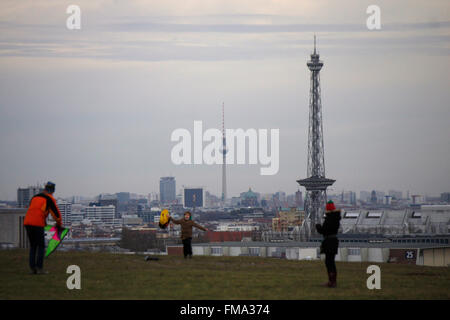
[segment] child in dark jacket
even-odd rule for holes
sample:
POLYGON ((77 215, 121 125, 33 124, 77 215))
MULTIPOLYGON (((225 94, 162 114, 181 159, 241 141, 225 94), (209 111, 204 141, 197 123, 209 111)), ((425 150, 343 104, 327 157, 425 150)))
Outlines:
POLYGON ((337 272, 335 262, 335 256, 338 250, 339 242, 337 235, 340 224, 341 216, 341 211, 336 209, 333 202, 329 201, 326 206, 326 210, 324 223, 322 225, 318 224, 316 226, 318 233, 322 234, 324 238, 321 245, 321 250, 320 252, 325 254, 325 264, 327 269, 329 282, 325 285, 331 288, 337 287, 337 272))
POLYGON ((192 258, 192 248, 191 244, 192 236, 192 228, 195 227, 204 231, 208 231, 207 229, 201 226, 194 222, 191 218, 191 214, 188 210, 184 214, 184 218, 182 219, 177 220, 171 217, 170 221, 176 224, 180 224, 181 226, 181 237, 183 244, 184 258, 188 258, 186 257, 192 258))

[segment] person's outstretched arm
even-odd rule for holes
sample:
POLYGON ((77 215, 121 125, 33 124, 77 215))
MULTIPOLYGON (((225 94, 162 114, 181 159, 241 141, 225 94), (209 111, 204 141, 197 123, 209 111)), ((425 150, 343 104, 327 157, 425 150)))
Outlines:
POLYGON ((194 222, 193 221, 193 226, 194 226, 199 229, 205 231, 209 231, 207 229, 200 225, 194 222))
POLYGON ((176 224, 181 224, 182 220, 182 219, 177 220, 171 217, 170 218, 170 222, 172 222, 176 224))

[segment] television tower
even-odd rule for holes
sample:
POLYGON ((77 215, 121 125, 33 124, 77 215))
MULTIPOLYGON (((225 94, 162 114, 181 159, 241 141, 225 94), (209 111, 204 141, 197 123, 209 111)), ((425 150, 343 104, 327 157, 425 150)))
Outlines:
POLYGON ((221 151, 223 155, 222 174, 222 194, 221 198, 222 204, 224 207, 226 202, 227 196, 226 175, 226 155, 227 151, 226 142, 226 138, 224 120, 224 102, 222 105, 222 149, 221 151))
POLYGON ((322 114, 320 80, 320 71, 324 63, 319 60, 320 56, 316 51, 316 38, 314 35, 314 51, 311 55, 311 60, 306 63, 311 72, 310 81, 309 116, 308 147, 307 179, 297 180, 298 184, 306 188, 305 209, 306 218, 304 226, 309 236, 316 233, 315 224, 320 222, 324 213, 326 201, 326 189, 333 184, 335 180, 325 178, 324 150, 323 137, 322 114))

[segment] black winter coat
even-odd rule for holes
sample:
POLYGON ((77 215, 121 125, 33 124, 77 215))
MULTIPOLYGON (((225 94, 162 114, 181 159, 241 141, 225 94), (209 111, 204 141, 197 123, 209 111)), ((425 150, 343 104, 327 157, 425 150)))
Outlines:
POLYGON ((322 225, 318 224, 316 226, 317 232, 323 235, 324 239, 321 245, 321 253, 330 254, 337 254, 339 244, 339 240, 336 236, 340 225, 341 215, 340 210, 334 210, 336 211, 326 212, 324 221, 322 225))

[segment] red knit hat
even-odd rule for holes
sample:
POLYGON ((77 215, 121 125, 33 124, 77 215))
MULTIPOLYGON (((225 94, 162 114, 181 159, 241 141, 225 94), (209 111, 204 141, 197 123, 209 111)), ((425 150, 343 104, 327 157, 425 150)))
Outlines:
POLYGON ((336 208, 333 202, 333 200, 332 202, 331 200, 327 202, 326 207, 326 211, 332 211, 336 210, 336 208))

